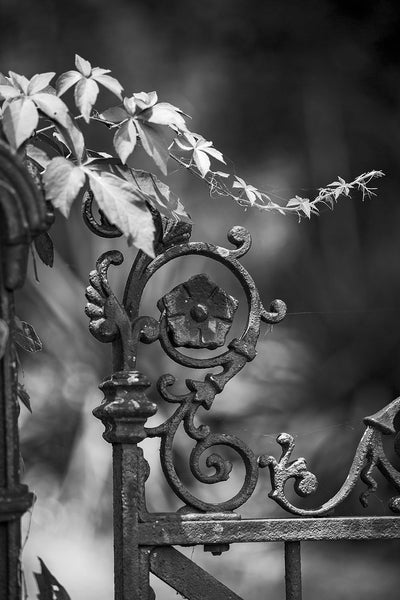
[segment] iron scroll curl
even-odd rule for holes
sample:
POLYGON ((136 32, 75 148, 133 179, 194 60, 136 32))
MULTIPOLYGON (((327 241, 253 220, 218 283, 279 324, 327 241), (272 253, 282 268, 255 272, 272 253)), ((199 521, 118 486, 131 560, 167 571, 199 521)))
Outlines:
POLYGON ((208 372, 202 380, 186 379, 187 393, 178 395, 171 391, 176 379, 170 374, 161 375, 156 385, 161 399, 166 402, 176 404, 177 408, 165 422, 156 427, 145 427, 147 437, 160 437, 160 456, 162 468, 169 485, 186 506, 205 512, 232 511, 244 504, 252 494, 258 479, 259 468, 256 455, 243 441, 233 435, 212 433, 206 425, 195 425, 195 418, 200 408, 209 410, 217 394, 221 393, 227 383, 250 361, 256 356, 256 346, 262 322, 273 324, 283 320, 287 307, 282 300, 274 300, 267 310, 263 307, 255 282, 239 260, 251 247, 251 235, 242 227, 233 227, 227 235, 233 250, 203 242, 190 242, 191 226, 186 223, 179 223, 174 227, 164 221, 163 236, 156 248, 156 255, 153 259, 139 251, 129 275, 122 303, 116 298, 108 282, 107 274, 110 264, 120 264, 123 258, 120 252, 108 252, 102 255, 90 275, 90 284, 86 294, 89 301, 85 311, 91 320, 90 332, 101 341, 113 343, 114 371, 131 371, 135 369, 139 341, 151 344, 158 339, 165 353, 175 362, 184 367, 208 370, 221 367, 217 373, 208 372), (239 282, 247 300, 247 320, 241 335, 225 344, 238 302, 203 274, 197 275, 168 292, 159 301, 160 319, 140 315, 140 304, 144 289, 154 274, 172 260, 190 255, 201 255, 218 262, 230 270, 239 282), (208 455, 204 464, 214 472, 207 473, 201 468, 202 456, 216 446, 228 447, 238 455, 244 466, 245 474, 242 488, 230 499, 217 503, 208 503, 194 496, 183 483, 174 466, 173 446, 176 433, 182 423, 185 433, 196 443, 189 457, 190 469, 196 480, 202 483, 211 484, 228 480, 233 464, 215 451, 208 455), (185 354, 179 349, 190 348, 214 349, 228 345, 218 356, 199 358, 185 354))

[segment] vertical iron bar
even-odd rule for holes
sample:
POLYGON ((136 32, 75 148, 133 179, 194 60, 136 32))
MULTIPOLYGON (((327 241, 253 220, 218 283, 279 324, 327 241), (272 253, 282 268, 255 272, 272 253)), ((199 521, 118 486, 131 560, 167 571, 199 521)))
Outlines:
POLYGON ((18 398, 18 369, 12 335, 14 320, 14 290, 22 286, 25 279, 29 249, 29 245, 38 234, 46 230, 52 221, 51 211, 47 212, 46 203, 18 154, 1 139, 0 144, 0 317, 6 324, 11 333, 6 345, 4 355, 0 361, 0 600, 21 600, 20 565, 21 536, 20 529, 20 516, 32 506, 33 494, 29 493, 27 486, 20 484, 20 460, 18 426, 19 405, 18 398))
POLYGON ((105 395, 104 403, 93 411, 95 416, 103 421, 106 429, 102 436, 113 445, 113 493, 114 515, 114 566, 115 600, 154 600, 154 594, 149 582, 149 549, 140 548, 139 525, 140 517, 146 512, 144 487, 149 473, 149 467, 142 450, 137 444, 146 437, 144 425, 148 417, 155 414, 157 407, 146 397, 146 390, 150 384, 143 375, 135 371, 122 371, 114 374, 100 386, 105 395))
POLYGON ((147 554, 140 547, 139 532, 140 496, 139 492, 144 482, 144 476, 148 468, 141 449, 135 445, 125 444, 113 444, 113 461, 114 483, 113 489, 114 507, 114 566, 115 600, 152 600, 153 596, 149 581, 149 563, 147 554))
POLYGON ((301 562, 300 541, 293 541, 291 542, 285 542, 285 573, 286 595, 286 600, 302 600, 301 562))
MULTIPOLYGON (((18 420, 17 377, 17 370, 14 353, 9 341, 5 354, 0 362, 0 600, 16 600, 20 598, 19 574, 20 532, 20 514, 12 511, 12 493, 19 484, 19 451, 17 418, 18 420)), ((13 294, 4 288, 2 271, 0 267, 0 318, 10 325, 14 316, 13 294)))

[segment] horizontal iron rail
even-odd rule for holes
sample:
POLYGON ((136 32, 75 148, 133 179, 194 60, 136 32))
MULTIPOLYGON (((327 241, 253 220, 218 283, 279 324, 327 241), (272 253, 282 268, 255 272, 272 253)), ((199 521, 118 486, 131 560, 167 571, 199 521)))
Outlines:
POLYGON ((300 541, 369 540, 378 539, 383 540, 400 539, 400 517, 338 517, 333 518, 273 519, 243 519, 231 520, 221 519, 205 521, 204 519, 193 520, 165 521, 161 520, 139 524, 139 545, 150 546, 179 545, 222 544, 253 542, 277 542, 300 541))

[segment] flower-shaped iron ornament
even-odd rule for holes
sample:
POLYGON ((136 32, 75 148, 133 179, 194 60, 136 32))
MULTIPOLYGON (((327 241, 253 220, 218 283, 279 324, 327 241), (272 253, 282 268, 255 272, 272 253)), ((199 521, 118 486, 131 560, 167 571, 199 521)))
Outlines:
POLYGON ((214 349, 224 345, 226 336, 231 326, 239 302, 212 282, 206 274, 200 274, 192 277, 186 282, 179 285, 168 293, 157 303, 161 312, 165 309, 169 332, 173 346, 180 347, 214 349))

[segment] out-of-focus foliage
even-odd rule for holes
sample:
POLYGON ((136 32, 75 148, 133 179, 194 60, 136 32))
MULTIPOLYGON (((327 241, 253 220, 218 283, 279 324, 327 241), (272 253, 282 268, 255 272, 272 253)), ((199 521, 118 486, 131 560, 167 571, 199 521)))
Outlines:
MULTIPOLYGON (((302 2, 179 0, 163 3, 147 0, 128 1, 6 2, 1 6, 0 70, 30 73, 68 70, 73 53, 91 58, 93 64, 105 64, 136 89, 153 89, 194 118, 192 128, 201 132, 234 161, 242 180, 288 199, 296 194, 306 198, 339 175, 346 181, 375 167, 387 174, 379 184, 379 196, 362 204, 344 200, 333 212, 322 212, 319 219, 301 221, 245 210, 222 197, 209 199, 203 185, 188 174, 170 172, 170 182, 195 222, 194 238, 224 244, 226 230, 236 223, 250 228, 255 245, 245 261, 265 301, 279 296, 288 303, 288 317, 261 339, 258 356, 227 388, 204 419, 212 428, 240 435, 257 452, 277 455, 276 434, 286 430, 295 436, 297 456, 304 456, 320 481, 318 501, 333 495, 343 481, 363 428, 361 420, 392 400, 400 392, 399 231, 400 224, 398 147, 400 108, 400 56, 398 45, 400 10, 395 1, 355 2, 325 0, 302 2)), ((36 589, 29 573, 38 569, 36 556, 40 554, 74 600, 105 600, 112 597, 112 573, 110 448, 101 438, 102 429, 90 412, 102 399, 95 386, 111 372, 109 351, 90 338, 83 310, 87 277, 101 251, 120 248, 128 259, 134 254, 119 243, 90 238, 82 227, 78 208, 73 206, 68 230, 60 217, 56 220, 54 236, 58 241, 54 272, 39 267, 40 286, 32 281, 18 297, 18 315, 36 328, 44 344, 45 352, 24 358, 25 382, 32 398, 33 416, 22 407, 21 418, 25 478, 37 495, 24 561, 30 591, 36 589)), ((397 598, 399 581, 395 547, 390 543, 370 544, 305 545, 304 576, 307 598, 397 598)), ((192 557, 250 600, 267 595, 278 597, 282 589, 282 547, 257 545, 236 546, 218 559, 195 549, 192 557)), ((227 276, 204 259, 188 260, 161 273, 145 300, 142 314, 154 314, 157 299, 190 276, 203 271, 245 303, 227 276)), ((179 505, 165 487, 155 445, 144 444, 152 470, 148 493, 149 507, 173 509, 179 505)), ((243 507, 244 516, 284 516, 280 509, 267 500, 268 478, 263 472, 253 500, 243 507)), ((156 345, 141 349, 140 368, 153 380, 172 368, 156 345)), ((371 499, 370 513, 385 514, 388 491, 381 480, 377 496, 371 499)), ((355 493, 343 508, 345 514, 364 514, 355 493)), ((187 440, 180 438, 176 459, 186 470, 187 440)), ((162 599, 176 598, 175 592, 155 583, 162 599)), ((141 152, 136 167, 148 171, 148 157, 141 152)), ((126 270, 119 268, 114 287, 121 289, 126 270)), ((223 487, 218 485, 213 497, 224 497, 223 487)), ((232 485, 241 480, 234 467, 232 485)), ((191 375, 175 369, 181 380, 191 375)), ((92 147, 99 147, 94 131, 92 147)))

